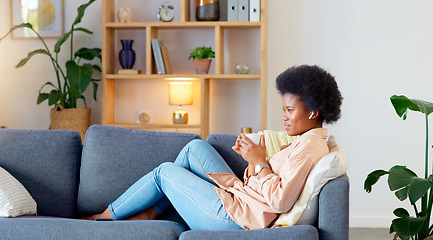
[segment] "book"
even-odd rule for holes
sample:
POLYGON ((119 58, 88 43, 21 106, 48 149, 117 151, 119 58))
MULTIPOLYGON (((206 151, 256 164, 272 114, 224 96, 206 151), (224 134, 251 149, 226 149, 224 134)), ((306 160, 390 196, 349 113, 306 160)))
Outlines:
POLYGON ((151 41, 152 49, 158 74, 166 74, 166 73, 162 57, 161 49, 160 46, 162 45, 162 41, 158 39, 152 39, 151 41))
POLYGON ((166 74, 173 74, 172 69, 168 53, 168 50, 166 46, 160 46, 163 60, 163 62, 166 72, 166 74))

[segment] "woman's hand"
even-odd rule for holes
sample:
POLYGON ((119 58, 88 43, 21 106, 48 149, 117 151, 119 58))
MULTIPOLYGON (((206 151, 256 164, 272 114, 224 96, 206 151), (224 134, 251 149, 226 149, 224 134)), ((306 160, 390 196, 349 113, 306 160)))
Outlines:
POLYGON ((254 166, 262 164, 267 164, 266 157, 266 149, 264 135, 261 135, 260 141, 260 145, 257 145, 253 143, 250 139, 243 134, 241 133, 238 137, 238 138, 234 147, 233 145, 233 150, 239 154, 244 158, 244 160, 254 166))

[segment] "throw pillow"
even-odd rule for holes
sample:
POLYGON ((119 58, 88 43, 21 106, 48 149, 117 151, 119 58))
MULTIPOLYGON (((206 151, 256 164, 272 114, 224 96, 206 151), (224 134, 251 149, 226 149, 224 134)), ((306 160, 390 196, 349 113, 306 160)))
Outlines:
POLYGON ((15 217, 23 215, 36 215, 37 209, 37 204, 29 193, 21 183, 16 179, 8 172, 4 169, 0 167, 0 217, 15 217))
POLYGON ((321 159, 312 170, 309 175, 303 190, 297 201, 289 212, 281 214, 275 223, 273 227, 286 227, 286 226, 314 224, 316 222, 318 213, 318 195, 321 189, 327 182, 344 174, 348 168, 348 159, 344 150, 334 136, 330 136, 328 140, 328 146, 330 150, 330 153, 321 159))

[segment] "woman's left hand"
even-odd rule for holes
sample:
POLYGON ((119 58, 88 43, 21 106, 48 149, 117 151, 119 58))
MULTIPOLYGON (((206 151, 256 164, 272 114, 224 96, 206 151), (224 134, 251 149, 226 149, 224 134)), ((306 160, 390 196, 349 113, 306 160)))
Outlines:
POLYGON ((239 150, 241 155, 246 161, 254 166, 262 164, 267 164, 266 157, 266 149, 264 135, 261 135, 260 141, 260 145, 257 145, 251 141, 248 137, 241 133, 240 135, 239 146, 239 150))

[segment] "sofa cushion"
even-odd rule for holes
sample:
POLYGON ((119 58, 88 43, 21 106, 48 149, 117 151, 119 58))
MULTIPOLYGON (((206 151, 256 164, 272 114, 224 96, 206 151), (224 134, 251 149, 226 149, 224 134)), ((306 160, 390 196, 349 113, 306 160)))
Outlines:
POLYGON ((29 193, 19 181, 15 179, 12 175, 2 168, 0 166, 0 217, 15 217, 23 215, 32 215, 36 214, 36 203, 29 193))
POLYGON ((261 240, 268 239, 291 240, 319 240, 319 235, 318 230, 314 226, 308 225, 303 225, 301 226, 294 226, 286 228, 280 228, 252 230, 243 230, 221 231, 216 231, 196 230, 183 232, 180 237, 180 240, 201 240, 205 239, 220 240, 236 239, 237 240, 261 240))
POLYGON ((37 211, 39 215, 55 216, 62 217, 73 217, 76 212, 76 202, 78 186, 79 166, 82 145, 80 136, 78 132, 67 130, 28 130, 2 129, 0 132, 0 165, 18 180, 28 191, 37 203, 37 211))
POLYGON ((194 139, 200 139, 200 135, 183 133, 163 132, 155 132, 122 128, 109 126, 92 125, 88 130, 85 137, 81 165, 79 191, 77 203, 78 209, 81 214, 86 215, 97 213, 104 211, 110 203, 116 199, 134 183, 143 176, 162 163, 168 161, 173 162, 183 147, 189 142, 194 139))
POLYGON ((48 218, 33 216, 35 217, 21 217, 10 219, 0 219, 0 224, 1 240, 31 239, 84 239, 100 240, 113 239, 135 239, 140 240, 147 239, 170 240, 177 240, 182 232, 186 230, 184 225, 169 221, 94 221, 60 218, 48 218))
POLYGON ((318 195, 323 186, 329 181, 338 177, 344 174, 348 168, 348 159, 344 150, 334 136, 330 136, 328 140, 328 146, 330 150, 330 153, 321 159, 311 171, 307 179, 303 190, 297 201, 289 212, 281 214, 273 226, 291 226, 295 224, 312 224, 316 223, 318 212, 318 195))

